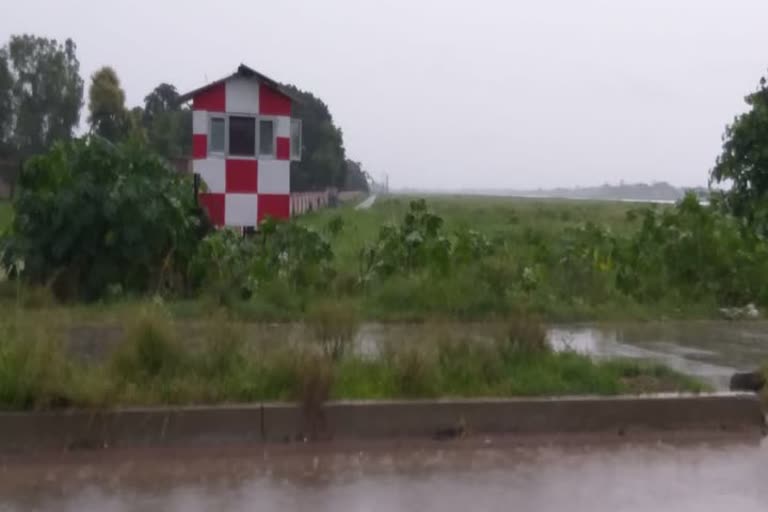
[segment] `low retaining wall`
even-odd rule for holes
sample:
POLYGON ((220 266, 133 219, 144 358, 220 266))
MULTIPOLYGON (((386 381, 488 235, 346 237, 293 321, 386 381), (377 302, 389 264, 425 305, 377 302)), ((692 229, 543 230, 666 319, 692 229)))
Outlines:
POLYGON ((353 440, 413 438, 449 438, 477 434, 539 434, 606 433, 628 435, 637 432, 690 431, 735 432, 753 436, 762 436, 765 423, 759 400, 754 394, 723 394, 676 396, 548 398, 536 399, 337 402, 328 403, 318 412, 309 414, 298 405, 278 403, 233 406, 120 409, 108 411, 73 411, 0 414, 0 452, 21 452, 45 450, 97 449, 111 447, 224 443, 281 442, 311 439, 353 440))

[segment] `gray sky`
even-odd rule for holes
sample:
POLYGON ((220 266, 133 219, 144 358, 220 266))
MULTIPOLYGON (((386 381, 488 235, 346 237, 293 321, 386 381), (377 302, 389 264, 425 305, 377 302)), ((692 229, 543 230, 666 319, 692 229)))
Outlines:
POLYGON ((98 66, 111 64, 118 72, 132 107, 162 80, 174 84, 183 92, 230 73, 241 61, 280 81, 290 82, 324 99, 344 133, 348 156, 361 161, 375 177, 387 171, 392 187, 543 187, 599 184, 604 182, 665 180, 680 185, 703 185, 719 148, 723 128, 744 106, 742 99, 768 67, 768 3, 764 0, 350 0, 89 1, 83 0, 0 0, 0 37, 5 42, 11 34, 27 32, 61 39, 74 38, 85 82, 98 66))

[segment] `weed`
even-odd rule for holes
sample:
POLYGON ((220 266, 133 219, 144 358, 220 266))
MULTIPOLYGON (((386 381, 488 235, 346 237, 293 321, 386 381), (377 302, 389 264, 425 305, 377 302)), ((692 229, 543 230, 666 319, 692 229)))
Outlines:
POLYGON ((320 345, 324 354, 336 362, 340 359, 350 350, 360 325, 358 312, 354 303, 335 300, 324 300, 312 304, 307 311, 305 319, 312 339, 320 345))
POLYGON ((164 312, 156 310, 149 310, 144 312, 135 324, 131 326, 125 339, 118 348, 113 357, 112 364, 115 374, 128 382, 139 383, 147 379, 169 379, 182 370, 186 362, 187 354, 180 345, 172 324, 170 320, 164 312))
POLYGON ((439 372, 434 355, 421 347, 405 346, 396 351, 393 357, 387 362, 392 365, 398 395, 404 397, 424 397, 435 396, 438 392, 440 383, 439 372))
POLYGON ((6 323, 0 326, 0 401, 0 407, 14 409, 42 409, 68 407, 76 403, 72 388, 74 376, 58 341, 51 339, 35 325, 6 323))

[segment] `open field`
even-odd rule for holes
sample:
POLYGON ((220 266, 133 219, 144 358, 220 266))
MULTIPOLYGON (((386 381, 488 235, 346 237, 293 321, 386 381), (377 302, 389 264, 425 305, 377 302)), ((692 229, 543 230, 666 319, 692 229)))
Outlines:
MULTIPOLYGON (((442 196, 426 196, 428 207, 444 219, 446 230, 473 229, 495 238, 518 238, 527 232, 541 233, 546 236, 554 236, 568 228, 574 228, 588 222, 606 226, 618 233, 630 232, 637 229, 639 223, 627 220, 627 213, 647 205, 625 202, 477 196, 446 195, 442 196)), ((328 209, 312 213, 299 219, 301 223, 321 230, 335 217, 340 215, 344 222, 344 230, 333 242, 334 250, 340 267, 356 263, 359 252, 366 244, 375 241, 379 228, 386 223, 398 223, 407 212, 410 201, 422 196, 380 197, 371 209, 362 210, 346 207, 338 210, 328 209)), ((668 208, 664 205, 649 204, 648 207, 659 209, 668 208)))
MULTIPOLYGON (((486 246, 464 262, 452 264, 447 271, 437 272, 427 264, 408 271, 397 270, 369 285, 359 300, 367 316, 380 320, 418 320, 430 317, 470 318, 498 317, 521 309, 533 312, 550 321, 565 321, 711 317, 717 314, 716 299, 704 293, 695 292, 696 298, 680 297, 677 290, 666 291, 668 280, 660 270, 629 277, 649 284, 653 298, 636 297, 617 289, 616 281, 628 273, 618 265, 618 251, 631 257, 635 251, 624 241, 636 236, 643 225, 643 211, 661 213, 673 209, 671 205, 643 204, 622 202, 470 196, 428 196, 427 208, 443 221, 439 235, 449 239, 475 231, 486 246)), ((365 273, 360 251, 377 244, 382 226, 400 226, 414 197, 397 196, 380 199, 371 209, 361 211, 350 209, 320 211, 300 219, 300 223, 325 232, 330 223, 339 218, 343 227, 339 233, 331 237, 337 274, 348 281, 360 280, 365 273)))
MULTIPOLYGON (((470 196, 429 196, 425 212, 416 212, 420 222, 430 218, 438 223, 435 233, 426 233, 423 227, 406 226, 414 196, 381 197, 371 209, 355 210, 353 203, 299 217, 296 224, 317 231, 328 243, 326 259, 309 261, 321 247, 310 248, 300 236, 284 250, 289 265, 294 250, 303 258, 286 278, 279 269, 257 277, 259 290, 239 292, 252 267, 247 260, 268 249, 226 256, 232 260, 220 274, 191 293, 166 297, 169 310, 179 317, 198 317, 224 304, 232 315, 247 321, 289 321, 301 319, 314 303, 328 299, 344 302, 370 321, 421 321, 429 319, 494 319, 525 310, 548 322, 716 317, 720 306, 741 306, 765 290, 752 291, 764 273, 759 260, 741 250, 720 254, 733 246, 732 240, 718 240, 705 231, 701 236, 684 238, 680 229, 661 216, 676 209, 670 206, 619 202, 470 196), (745 266, 738 258, 750 258, 745 266), (647 214, 656 219, 648 225, 647 214), (733 277, 734 269, 744 274, 733 277)), ((110 301, 74 307, 78 315, 97 316, 131 308, 147 298, 124 293, 110 301)), ((25 288, 19 297, 13 283, 5 283, 4 300, 37 307, 49 307, 53 301, 51 293, 39 287, 25 288)))

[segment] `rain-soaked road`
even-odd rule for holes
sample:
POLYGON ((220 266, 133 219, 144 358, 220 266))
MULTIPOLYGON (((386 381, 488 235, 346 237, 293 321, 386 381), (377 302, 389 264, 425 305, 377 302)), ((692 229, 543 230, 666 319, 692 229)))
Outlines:
POLYGON ((435 512, 496 510, 578 512, 717 512, 726 511, 755 512, 768 510, 768 448, 745 444, 693 444, 678 446, 650 443, 632 446, 581 443, 520 445, 508 445, 486 440, 475 444, 431 442, 417 446, 392 445, 366 449, 297 447, 285 449, 283 453, 267 453, 259 449, 220 449, 213 453, 137 452, 104 452, 58 458, 4 461, 0 475, 0 511, 211 511, 404 511, 435 512))

